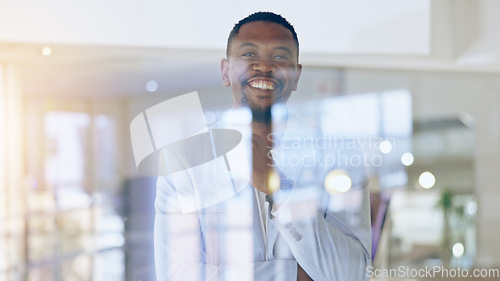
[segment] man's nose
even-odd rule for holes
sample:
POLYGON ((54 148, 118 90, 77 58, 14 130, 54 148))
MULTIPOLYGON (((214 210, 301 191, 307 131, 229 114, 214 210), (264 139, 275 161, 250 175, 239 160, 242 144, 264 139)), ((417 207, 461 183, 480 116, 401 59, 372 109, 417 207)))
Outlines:
POLYGON ((267 59, 260 59, 256 61, 255 61, 253 65, 253 69, 257 71, 264 72, 272 72, 275 70, 275 66, 273 62, 267 59))

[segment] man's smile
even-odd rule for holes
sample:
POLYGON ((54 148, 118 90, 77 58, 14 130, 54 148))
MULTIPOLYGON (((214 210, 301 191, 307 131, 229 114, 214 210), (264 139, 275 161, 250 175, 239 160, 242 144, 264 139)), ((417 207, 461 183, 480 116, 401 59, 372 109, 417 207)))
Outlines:
POLYGON ((279 86, 279 82, 275 79, 270 77, 266 77, 260 76, 258 77, 254 77, 247 80, 246 84, 251 88, 266 91, 272 91, 276 90, 279 86))
POLYGON ((253 80, 248 83, 250 86, 250 87, 258 89, 267 90, 275 90, 275 89, 277 86, 277 84, 272 81, 266 80, 256 79, 258 80, 253 80))

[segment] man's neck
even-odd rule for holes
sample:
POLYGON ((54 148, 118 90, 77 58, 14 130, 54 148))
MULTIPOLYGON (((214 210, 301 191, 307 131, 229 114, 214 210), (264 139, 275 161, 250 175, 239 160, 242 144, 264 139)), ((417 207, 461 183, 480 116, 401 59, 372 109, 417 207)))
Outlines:
POLYGON ((257 108, 251 108, 252 117, 252 121, 261 123, 266 124, 271 124, 272 122, 272 112, 270 107, 268 108, 263 109, 257 108))
POLYGON ((265 123, 253 121, 252 122, 251 124, 252 134, 258 136, 261 141, 264 141, 265 144, 268 149, 272 149, 272 143, 273 145, 272 136, 272 124, 270 123, 265 123))

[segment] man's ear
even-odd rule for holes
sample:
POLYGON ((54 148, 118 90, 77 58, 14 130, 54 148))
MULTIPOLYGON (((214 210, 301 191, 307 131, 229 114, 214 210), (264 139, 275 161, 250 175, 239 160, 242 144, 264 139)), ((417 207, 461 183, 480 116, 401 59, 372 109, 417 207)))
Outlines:
POLYGON ((226 59, 222 59, 221 62, 221 72, 223 85, 227 87, 230 86, 229 71, 229 61, 226 59))
POLYGON ((293 91, 296 91, 297 89, 298 82, 301 74, 302 69, 302 65, 298 63, 296 71, 294 84, 293 91))

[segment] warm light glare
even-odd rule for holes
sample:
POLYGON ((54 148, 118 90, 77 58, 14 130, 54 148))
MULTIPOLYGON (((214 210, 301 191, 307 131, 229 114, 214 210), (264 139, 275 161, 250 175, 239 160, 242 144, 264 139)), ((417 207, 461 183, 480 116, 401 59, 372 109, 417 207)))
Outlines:
POLYGON ((414 155, 413 157, 412 153, 406 152, 408 153, 404 153, 401 158, 401 161, 403 165, 408 166, 412 165, 414 161, 414 155))
POLYGON ((280 178, 278 174, 276 173, 274 169, 273 169, 269 172, 268 181, 268 188, 271 193, 276 191, 279 189, 280 185, 280 178))
POLYGON ((387 140, 381 142, 379 148, 382 153, 386 154, 391 152, 392 150, 392 144, 387 140))
POLYGON ((419 178, 419 183, 423 188, 428 189, 432 188, 434 185, 436 180, 433 174, 427 171, 423 173, 422 173, 419 178))
POLYGON ((464 245, 461 243, 455 243, 452 248, 453 256, 457 258, 463 256, 464 252, 464 245))
POLYGON ((151 80, 146 83, 146 88, 148 92, 156 92, 158 89, 158 84, 155 80, 151 80))
POLYGON ((52 53, 52 51, 50 47, 44 47, 42 50, 42 55, 46 56, 50 56, 52 53))
POLYGON ((325 188, 329 193, 344 192, 348 191, 351 187, 352 183, 350 178, 348 174, 345 170, 337 169, 332 171, 326 176, 325 181, 325 188))

